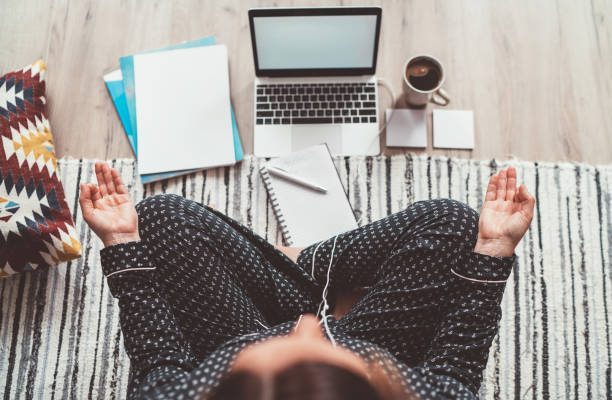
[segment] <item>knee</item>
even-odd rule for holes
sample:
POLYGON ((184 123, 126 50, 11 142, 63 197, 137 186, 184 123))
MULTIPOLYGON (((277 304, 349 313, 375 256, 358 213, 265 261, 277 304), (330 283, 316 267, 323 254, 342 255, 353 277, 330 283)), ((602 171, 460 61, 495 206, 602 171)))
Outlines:
POLYGON ((162 214, 169 210, 177 208, 176 206, 187 199, 174 194, 156 194, 146 198, 137 203, 135 207, 138 215, 142 217, 145 217, 149 215, 157 215, 162 214))
POLYGON ((438 199, 425 201, 425 203, 430 203, 436 211, 440 212, 443 215, 451 215, 462 219, 466 222, 474 222, 477 224, 479 216, 479 213, 474 209, 465 203, 457 200, 444 198, 442 199, 438 199))
POLYGON ((169 234, 176 235, 184 234, 189 235, 194 233, 196 228, 199 231, 206 230, 207 226, 218 223, 218 217, 211 211, 207 208, 196 202, 174 194, 158 194, 145 198, 136 205, 136 210, 138 215, 139 231, 142 237, 148 236, 169 234))
POLYGON ((459 236, 461 241, 466 242, 472 247, 476 242, 478 230, 479 213, 465 203, 451 199, 436 199, 415 203, 422 211, 424 216, 430 224, 438 229, 443 229, 448 232, 459 236))
POLYGON ((184 209, 188 201, 184 197, 173 194, 157 194, 146 198, 137 203, 135 207, 138 215, 139 228, 141 235, 149 233, 153 228, 157 229, 165 227, 170 227, 177 224, 179 219, 181 219, 181 214, 185 214, 180 210, 184 209))

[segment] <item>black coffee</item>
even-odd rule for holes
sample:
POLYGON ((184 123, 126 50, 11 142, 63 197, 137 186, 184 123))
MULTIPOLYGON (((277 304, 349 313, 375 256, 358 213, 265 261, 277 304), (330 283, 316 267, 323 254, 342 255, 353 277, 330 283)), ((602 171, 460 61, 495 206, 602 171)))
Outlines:
POLYGON ((441 74, 438 66, 434 63, 426 59, 416 59, 409 64, 406 69, 406 73, 409 83, 415 88, 424 91, 429 91, 435 89, 440 82, 441 74))

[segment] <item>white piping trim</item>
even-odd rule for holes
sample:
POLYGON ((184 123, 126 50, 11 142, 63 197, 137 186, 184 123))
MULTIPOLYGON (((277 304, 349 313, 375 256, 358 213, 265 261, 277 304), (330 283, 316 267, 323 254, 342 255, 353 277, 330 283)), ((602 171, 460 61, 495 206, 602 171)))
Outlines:
POLYGON ((106 275, 106 278, 108 278, 116 274, 117 274, 128 271, 145 270, 154 270, 157 268, 153 267, 140 267, 138 268, 129 268, 116 271, 106 275))
POLYGON ((254 319, 255 321, 265 329, 267 329, 269 328, 257 319, 254 319))
POLYGON ((506 283, 507 280, 481 280, 467 277, 458 273, 451 268, 451 272, 457 276, 463 279, 475 282, 484 283, 506 283))
POLYGON ((319 247, 325 242, 323 241, 322 241, 315 247, 312 258, 312 262, 311 277, 314 279, 315 260, 315 256, 319 247))

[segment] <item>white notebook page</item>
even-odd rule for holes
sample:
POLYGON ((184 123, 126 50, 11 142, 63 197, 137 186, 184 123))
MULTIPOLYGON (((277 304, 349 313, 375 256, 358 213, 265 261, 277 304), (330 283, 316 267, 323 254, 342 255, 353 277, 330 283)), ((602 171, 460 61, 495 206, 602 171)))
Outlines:
POLYGON ((138 165, 140 174, 145 174, 235 164, 235 159, 230 109, 228 63, 227 50, 224 45, 218 45, 134 55, 134 65, 138 143, 138 165))
POLYGON ((291 246, 307 246, 318 241, 327 239, 335 235, 358 227, 356 220, 335 167, 327 146, 323 144, 309 147, 303 150, 293 153, 289 156, 271 160, 267 165, 280 167, 289 173, 321 186, 327 189, 327 193, 322 193, 289 181, 268 173, 274 194, 292 240, 291 246))

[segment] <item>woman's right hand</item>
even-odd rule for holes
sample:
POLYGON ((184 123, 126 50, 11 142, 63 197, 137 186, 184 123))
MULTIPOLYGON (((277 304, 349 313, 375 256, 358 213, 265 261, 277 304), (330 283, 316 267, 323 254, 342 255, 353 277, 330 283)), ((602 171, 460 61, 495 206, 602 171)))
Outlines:
POLYGON ((138 216, 131 198, 119 174, 115 169, 110 169, 106 162, 96 162, 95 169, 98 185, 85 183, 81 183, 79 201, 82 211, 83 217, 89 226, 102 241, 106 247, 117 244, 140 240, 138 229, 138 216))

